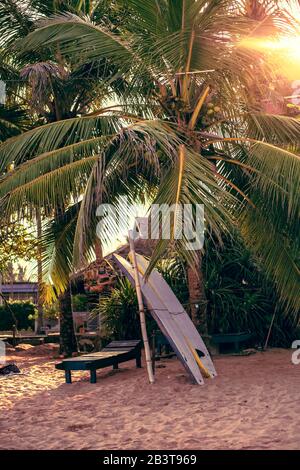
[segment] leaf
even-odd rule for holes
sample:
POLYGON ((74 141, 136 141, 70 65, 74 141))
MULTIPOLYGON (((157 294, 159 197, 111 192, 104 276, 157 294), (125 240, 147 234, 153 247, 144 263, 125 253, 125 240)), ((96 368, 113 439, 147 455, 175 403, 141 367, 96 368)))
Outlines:
POLYGON ((298 245, 297 251, 293 253, 292 247, 288 237, 278 231, 266 214, 260 211, 249 209, 245 214, 242 223, 242 234, 249 248, 258 256, 263 267, 275 284, 278 293, 286 311, 298 316, 300 308, 300 300, 299 296, 300 284, 300 271, 299 266, 296 261, 298 255, 298 263, 300 250, 298 245))
POLYGON ((188 127, 190 130, 194 130, 199 114, 208 95, 211 87, 207 86, 204 91, 200 96, 189 123, 188 127))
POLYGON ((77 61, 82 59, 82 53, 84 53, 85 58, 89 60, 105 57, 111 59, 123 69, 128 69, 128 65, 133 59, 132 53, 125 42, 104 28, 96 25, 89 21, 87 17, 83 18, 71 13, 65 13, 53 17, 41 23, 39 28, 31 33, 16 45, 24 50, 36 50, 46 46, 55 45, 60 44, 60 52, 77 61))

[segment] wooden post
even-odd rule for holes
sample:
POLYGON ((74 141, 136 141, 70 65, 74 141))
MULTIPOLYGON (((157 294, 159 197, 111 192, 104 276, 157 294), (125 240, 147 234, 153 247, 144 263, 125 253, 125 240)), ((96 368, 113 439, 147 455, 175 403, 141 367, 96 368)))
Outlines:
POLYGON ((65 370, 65 379, 66 383, 71 384, 72 382, 71 374, 71 370, 65 370))
POLYGON ((264 346, 264 350, 266 350, 267 349, 270 337, 274 322, 276 314, 277 313, 275 309, 275 311, 272 317, 272 318, 268 332, 266 340, 264 346))
POLYGON ((150 349, 146 326, 145 314, 142 296, 140 282, 140 277, 137 265, 135 249, 134 244, 133 232, 131 229, 129 232, 129 241, 130 249, 132 256, 132 261, 134 270, 135 278, 135 284, 138 302, 140 319, 141 329, 144 346, 145 352, 147 371, 150 384, 154 383, 154 376, 152 366, 151 354, 150 349))
POLYGON ((155 330, 153 330, 152 333, 152 345, 151 343, 152 351, 152 365, 153 373, 155 376, 155 368, 156 350, 156 339, 155 330))
POLYGON ((96 370, 91 370, 90 373, 90 383, 95 384, 97 381, 96 370))

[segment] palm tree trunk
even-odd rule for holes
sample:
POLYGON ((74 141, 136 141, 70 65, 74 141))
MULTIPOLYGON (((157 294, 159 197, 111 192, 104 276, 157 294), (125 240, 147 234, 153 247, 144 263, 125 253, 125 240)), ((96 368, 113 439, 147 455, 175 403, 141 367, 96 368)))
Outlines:
MULTIPOLYGON (((195 263, 193 267, 188 267, 187 277, 188 283, 189 296, 189 300, 191 312, 191 316, 192 320, 199 332, 203 335, 208 335, 207 308, 207 300, 205 291, 204 278, 202 268, 202 255, 201 251, 196 251, 196 256, 195 263)), ((201 144, 199 140, 194 141, 194 148, 195 152, 201 153, 201 144)), ((209 90, 207 88, 207 93, 209 90)))
POLYGON ((2 293, 2 289, 3 277, 1 270, 0 273, 0 306, 3 305, 4 301, 3 303, 2 293))
POLYGON ((40 247, 39 243, 42 235, 41 214, 39 208, 37 208, 36 211, 37 234, 38 243, 37 252, 37 272, 38 288, 37 307, 38 315, 37 322, 37 326, 36 330, 37 334, 41 334, 43 325, 43 313, 42 290, 43 277, 42 270, 42 256, 40 247))
POLYGON ((207 300, 205 292, 204 283, 204 279, 202 269, 202 254, 198 251, 196 261, 193 267, 188 267, 187 274, 189 294, 189 299, 191 315, 191 318, 196 327, 202 335, 208 335, 207 314, 207 300))
POLYGON ((60 353, 67 357, 72 355, 72 353, 77 351, 77 347, 74 329, 72 312, 71 295, 70 286, 60 295, 58 299, 60 320, 60 353))
MULTIPOLYGON (((66 357, 72 356, 72 353, 77 351, 77 345, 75 336, 73 318, 72 309, 71 288, 69 282, 64 292, 61 293, 58 298, 58 305, 60 324, 60 353, 66 357)), ((64 212, 64 208, 61 206, 56 209, 55 218, 58 222, 64 212)))
POLYGON ((101 241, 97 238, 95 242, 95 245, 94 250, 95 248, 96 261, 101 262, 103 258, 103 250, 101 241))

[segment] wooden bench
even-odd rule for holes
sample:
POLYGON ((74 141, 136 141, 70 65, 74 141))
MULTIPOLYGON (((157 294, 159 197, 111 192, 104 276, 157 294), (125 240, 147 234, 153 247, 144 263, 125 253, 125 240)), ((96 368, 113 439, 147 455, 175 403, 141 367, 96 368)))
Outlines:
POLYGON ((240 332, 240 333, 218 334, 213 334, 211 338, 212 338, 212 342, 220 348, 220 347, 220 345, 225 344, 233 344, 234 346, 235 353, 239 353, 241 349, 241 343, 249 341, 253 336, 251 332, 240 332))
POLYGON ((90 383, 96 383, 96 370, 102 368, 112 366, 114 370, 118 368, 119 363, 126 362, 133 359, 136 359, 136 365, 139 369, 141 366, 141 340, 129 340, 127 341, 113 341, 110 343, 103 349, 101 351, 63 360, 61 363, 55 365, 56 369, 63 370, 65 371, 65 375, 66 383, 72 383, 71 374, 71 370, 90 370, 90 383))

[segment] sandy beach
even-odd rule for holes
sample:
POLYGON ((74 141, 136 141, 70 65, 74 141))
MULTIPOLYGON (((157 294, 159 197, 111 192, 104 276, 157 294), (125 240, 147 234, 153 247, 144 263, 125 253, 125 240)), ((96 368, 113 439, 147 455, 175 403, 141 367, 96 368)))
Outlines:
POLYGON ((0 379, 0 449, 149 449, 153 450, 200 449, 299 449, 300 403, 299 397, 300 381, 300 367, 291 364, 291 351, 278 349, 243 357, 233 356, 219 356, 214 359, 218 374, 217 378, 206 382, 204 386, 193 386, 178 360, 174 358, 159 362, 156 371, 156 384, 148 385, 145 367, 137 370, 133 361, 121 365, 119 370, 104 369, 97 372, 97 384, 90 384, 87 372, 74 373, 74 383, 70 385, 64 383, 64 373, 54 369, 56 346, 37 346, 22 352, 11 352, 9 359, 18 364, 23 374, 0 379))

